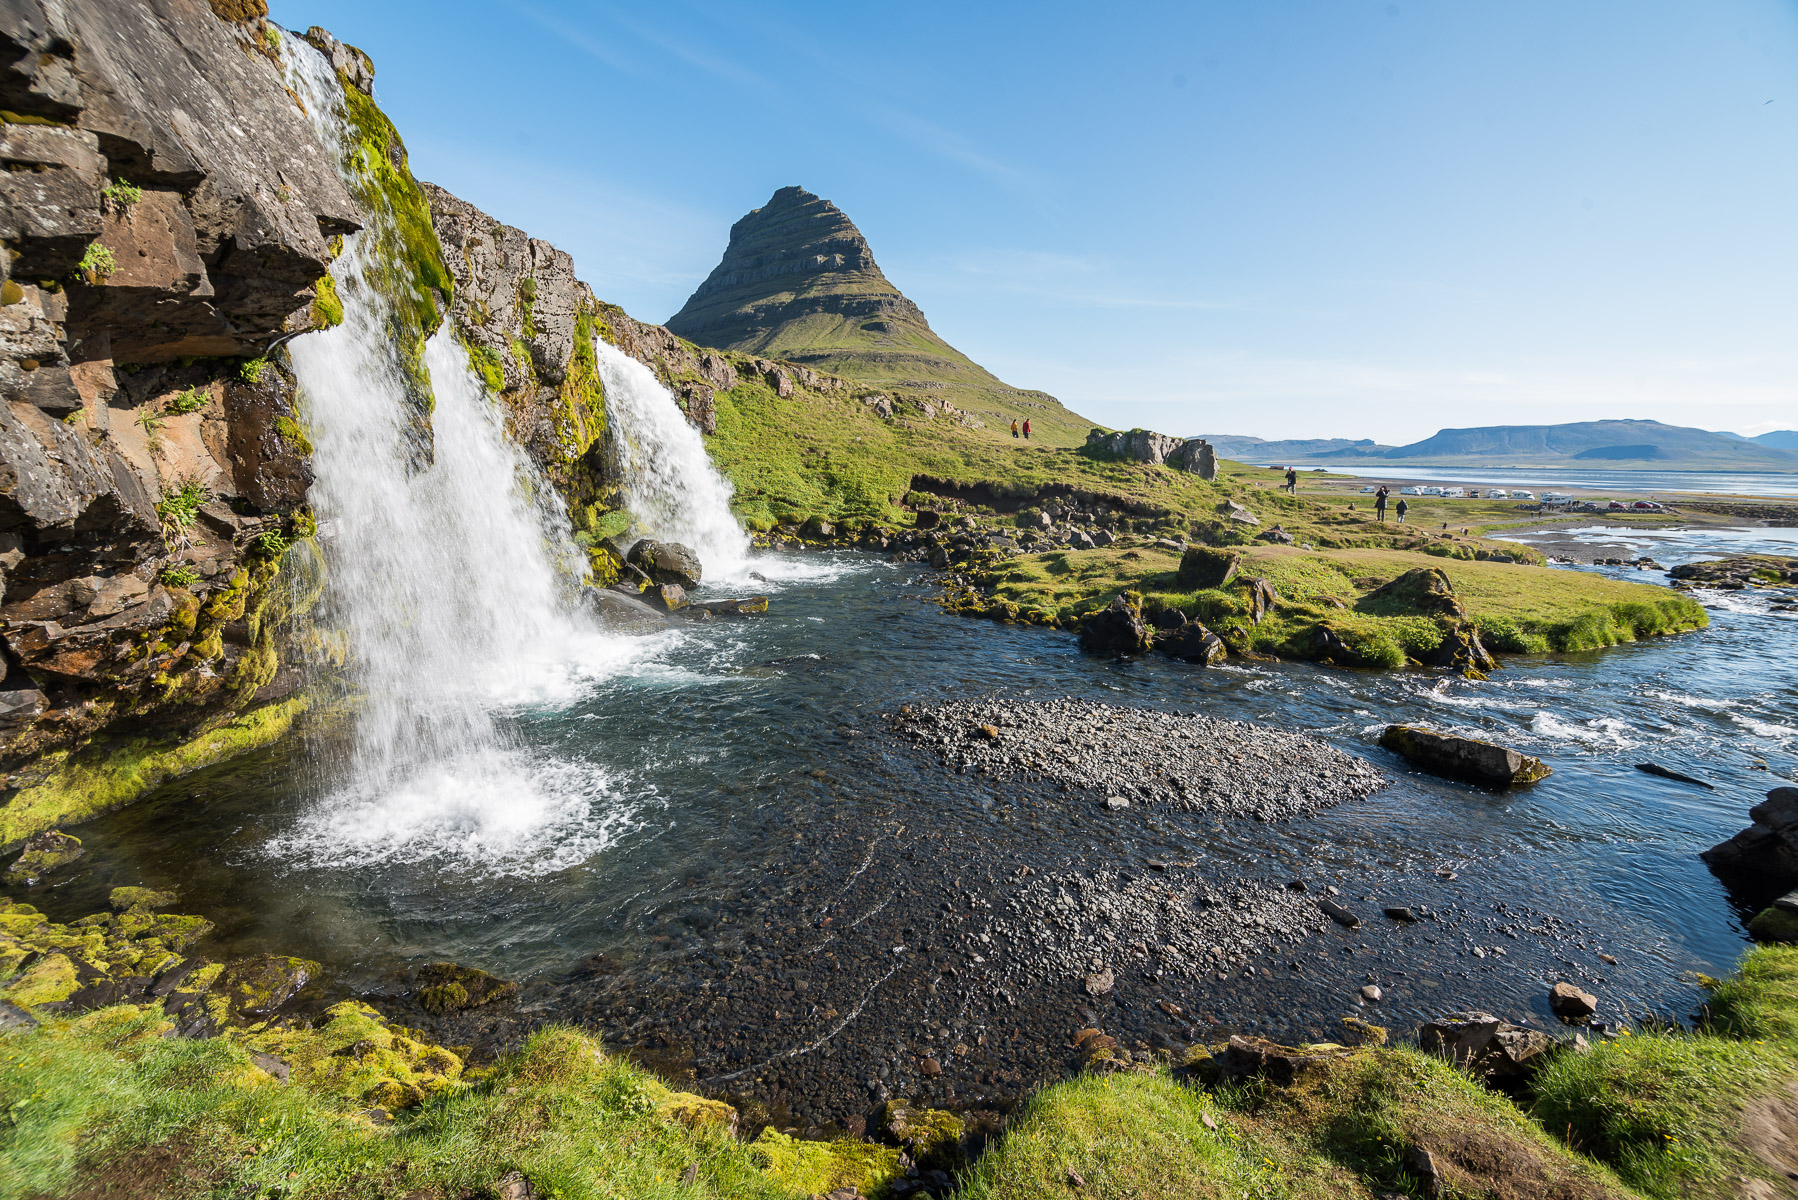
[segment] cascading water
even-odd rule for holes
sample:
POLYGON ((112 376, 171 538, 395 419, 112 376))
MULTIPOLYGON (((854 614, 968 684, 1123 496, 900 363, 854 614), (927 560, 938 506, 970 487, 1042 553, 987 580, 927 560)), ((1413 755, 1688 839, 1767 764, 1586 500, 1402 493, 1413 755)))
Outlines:
POLYGON ((727 580, 745 574, 751 541, 730 511, 731 485, 712 464, 699 431, 685 419, 674 399, 644 364, 598 338, 594 339, 627 509, 633 516, 636 535, 684 544, 697 552, 708 580, 727 580))
MULTIPOLYGON (((459 345, 442 330, 428 341, 425 359, 435 397, 430 465, 421 465, 417 411, 388 332, 388 302, 373 284, 373 238, 352 235, 332 271, 345 312, 341 326, 296 338, 289 351, 315 450, 313 499, 328 569, 325 618, 346 633, 360 702, 347 761, 333 765, 332 791, 271 847, 276 853, 320 863, 461 859, 492 869, 550 870, 583 860, 603 845, 622 815, 606 798, 606 773, 590 763, 530 754, 508 737, 497 717, 506 706, 566 699, 585 677, 631 653, 601 633, 570 602, 585 560, 573 545, 559 501, 512 442, 459 345)), ((341 87, 321 53, 291 36, 283 43, 291 77, 327 146, 340 149, 341 87)))

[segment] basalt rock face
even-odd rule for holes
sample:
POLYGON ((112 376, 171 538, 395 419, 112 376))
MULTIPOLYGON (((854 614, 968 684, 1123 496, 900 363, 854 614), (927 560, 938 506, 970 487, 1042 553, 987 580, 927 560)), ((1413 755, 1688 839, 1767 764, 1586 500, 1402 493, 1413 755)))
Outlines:
POLYGON ((56 816, 33 790, 57 764, 55 754, 97 735, 186 737, 292 689, 270 634, 289 589, 271 587, 282 549, 311 523, 299 510, 311 480, 308 443, 295 415, 293 384, 277 362, 264 361, 277 339, 319 324, 316 284, 325 276, 335 238, 360 226, 356 208, 274 62, 278 40, 254 13, 228 21, 202 0, 8 0, 0 6, 0 275, 0 772, 0 844, 18 840, 56 816))
POLYGON ((895 407, 931 418, 950 415, 975 429, 1030 418, 1037 439, 1072 445, 1083 424, 1048 394, 1011 388, 934 333, 920 308, 885 277, 862 233, 837 206, 800 187, 786 187, 733 225, 722 261, 667 324, 668 330, 701 345, 783 359, 889 390, 866 400, 886 417, 895 407))
POLYGON ((1212 447, 1202 439, 1182 439, 1146 430, 1112 431, 1094 429, 1087 436, 1085 445, 1089 451, 1108 457, 1167 466, 1197 474, 1208 481, 1215 480, 1217 472, 1217 456, 1212 447))

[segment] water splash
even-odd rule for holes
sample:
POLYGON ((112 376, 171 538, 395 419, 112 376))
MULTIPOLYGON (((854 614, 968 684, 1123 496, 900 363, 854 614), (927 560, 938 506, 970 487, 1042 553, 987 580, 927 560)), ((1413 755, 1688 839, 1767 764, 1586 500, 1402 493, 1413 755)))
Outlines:
POLYGON ((750 540, 729 509, 733 488, 711 463, 700 432, 685 419, 671 394, 645 365, 600 339, 594 339, 626 507, 634 519, 633 534, 686 545, 698 554, 708 581, 741 577, 747 573, 750 540))
MULTIPOLYGON (((326 765, 330 792, 270 846, 279 855, 322 865, 445 858, 499 871, 555 869, 590 856, 616 834, 622 816, 603 772, 590 765, 520 748, 498 719, 511 705, 566 702, 591 678, 637 652, 600 634, 573 598, 584 566, 559 500, 504 432, 501 418, 454 338, 442 330, 427 343, 425 361, 436 400, 428 443, 390 335, 388 302, 375 286, 374 238, 352 234, 332 271, 345 311, 341 326, 298 337, 288 348, 315 451, 312 494, 329 575, 322 618, 346 634, 360 703, 344 760, 326 765)), ((340 148, 341 87, 318 51, 291 36, 283 44, 291 81, 327 145, 340 148)), ((392 218, 375 211, 371 225, 392 218)))

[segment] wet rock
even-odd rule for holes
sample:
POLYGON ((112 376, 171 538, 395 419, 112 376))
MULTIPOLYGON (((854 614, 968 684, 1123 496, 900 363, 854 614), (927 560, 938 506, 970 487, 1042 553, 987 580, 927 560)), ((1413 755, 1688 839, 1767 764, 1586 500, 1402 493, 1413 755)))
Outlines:
POLYGON ((596 611, 607 628, 617 632, 629 634, 644 634, 664 631, 668 625, 666 616, 656 608, 633 596, 628 596, 612 590, 588 588, 584 590, 583 597, 596 611))
POLYGON ((51 873, 84 857, 86 853, 79 839, 56 830, 48 830, 30 838, 23 843, 22 852, 8 870, 4 881, 9 887, 31 887, 42 883, 51 873))
POLYGON ((113 889, 109 895, 109 902, 112 908, 122 912, 145 913, 172 906, 178 902, 178 894, 173 891, 161 891, 138 887, 121 887, 113 889))
POLYGON ((1424 665, 1451 668, 1475 678, 1482 678, 1498 667, 1497 661, 1481 641, 1477 627, 1468 621, 1451 624, 1444 628, 1441 642, 1435 647, 1423 653, 1420 660, 1424 665))
POLYGON ((1155 647, 1173 658, 1203 665, 1211 665, 1222 661, 1228 656, 1228 649, 1220 638, 1197 622, 1191 622, 1177 629, 1162 632, 1155 640, 1155 647))
POLYGON ((1556 1016, 1569 1023, 1583 1023, 1596 1013, 1598 1002, 1596 996, 1580 989, 1571 983, 1559 982, 1550 989, 1550 1007, 1556 1016))
POLYGON ((228 963, 213 986, 213 991, 225 1000, 233 1016, 242 1021, 266 1019, 299 994, 317 978, 321 966, 313 961, 278 955, 264 955, 228 963))
POLYGON ((1115 976, 1113 970, 1106 969, 1086 975, 1084 982, 1084 987, 1087 994, 1095 997, 1106 995, 1113 989, 1115 982, 1115 976))
POLYGON ((1363 986, 1360 990, 1360 995, 1363 1000, 1370 1003, 1380 1002, 1383 998, 1383 990, 1376 985, 1369 984, 1363 986))
POLYGON ((702 575, 702 568, 696 554, 689 548, 678 543, 665 543, 643 538, 632 546, 626 557, 626 561, 642 570, 653 582, 678 585, 684 588, 698 588, 702 575))
POLYGON ((1362 926, 1359 917, 1350 910, 1333 900, 1325 898, 1319 901, 1319 908, 1336 923, 1350 929, 1358 929, 1362 926))
POLYGON ((1470 1011, 1453 1013, 1420 1026, 1417 1035, 1421 1050, 1447 1058, 1457 1066, 1490 1081, 1520 1080, 1532 1073, 1546 1061, 1545 1057, 1554 1047, 1554 1041, 1542 1032, 1503 1021, 1489 1013, 1470 1011))
POLYGON ((1779 898, 1749 921, 1747 928, 1751 936, 1760 942, 1798 943, 1798 891, 1792 891, 1779 898))
POLYGON ((1151 637, 1142 617, 1140 603, 1132 594, 1118 594, 1106 609, 1087 618, 1081 628, 1080 641, 1083 649, 1096 654, 1120 656, 1138 654, 1150 649, 1151 637))
POLYGON ((1715 786, 1703 780, 1653 762, 1636 763, 1638 771, 1674 781, 1690 784, 1710 790, 1715 790, 1715 786))
POLYGON ((1105 807, 1111 811, 1122 811, 1127 809, 1131 806, 1129 800, 1119 796, 1107 796, 1105 802, 1105 807))
POLYGON ((672 613, 687 607, 689 603, 687 592, 681 585, 674 583, 654 584, 649 593, 664 610, 672 613))
POLYGON ((702 612, 714 617, 729 618, 761 616, 768 612, 770 599, 766 596, 704 601, 692 601, 682 610, 685 615, 702 612))
POLYGON ((1499 745, 1477 739, 1441 734, 1415 726, 1393 725, 1387 727, 1380 739, 1380 746, 1404 757, 1415 767, 1436 774, 1490 785, 1503 786, 1532 783, 1549 776, 1551 770, 1538 759, 1499 745))
POLYGON ((1784 786, 1769 790, 1766 800, 1750 809, 1751 826, 1699 855, 1723 881, 1755 902, 1766 903, 1766 899, 1798 888, 1798 787, 1784 786))
POLYGON ((446 962, 428 965, 420 970, 417 998, 422 1007, 435 1015, 475 1008, 515 997, 518 992, 518 984, 499 978, 479 969, 446 962))
POLYGON ((1393 920, 1406 923, 1415 922, 1419 919, 1410 907, 1395 906, 1383 908, 1383 915, 1393 920))
POLYGON ((1277 1085, 1289 1085, 1303 1072, 1329 1066, 1353 1054, 1350 1048, 1330 1043, 1324 1043, 1300 1047, 1289 1047, 1258 1037, 1234 1035, 1229 1041, 1222 1060, 1222 1078, 1234 1082, 1255 1077, 1262 1077, 1277 1085))

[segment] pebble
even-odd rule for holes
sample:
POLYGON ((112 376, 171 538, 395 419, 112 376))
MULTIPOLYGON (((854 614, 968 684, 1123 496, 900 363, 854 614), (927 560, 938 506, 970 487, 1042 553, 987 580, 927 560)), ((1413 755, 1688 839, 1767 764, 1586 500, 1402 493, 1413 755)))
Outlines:
POLYGON ((1363 986, 1360 990, 1361 997, 1368 1002, 1380 1002, 1383 998, 1383 992, 1381 988, 1375 985, 1370 984, 1363 986))
POLYGON ((1130 802, 1126 799, 1116 796, 1108 796, 1105 801, 1105 805, 1108 810, 1114 811, 1118 811, 1126 809, 1130 807, 1130 802))
POLYGON ((1383 915, 1393 920, 1403 922, 1416 922, 1419 918, 1409 907, 1396 906, 1383 908, 1383 915))

